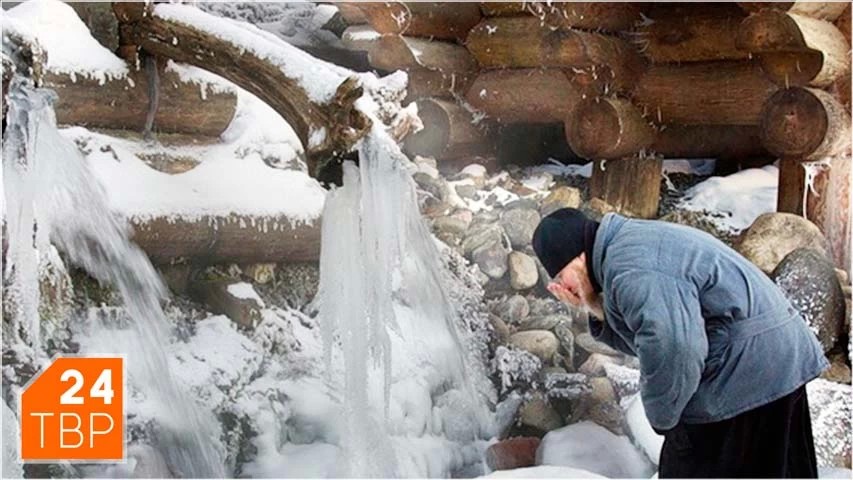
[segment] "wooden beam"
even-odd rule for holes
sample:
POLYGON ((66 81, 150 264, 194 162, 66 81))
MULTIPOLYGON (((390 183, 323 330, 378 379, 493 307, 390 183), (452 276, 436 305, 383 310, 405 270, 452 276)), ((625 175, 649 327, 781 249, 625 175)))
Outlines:
POLYGON ((644 55, 654 63, 665 63, 719 60, 746 60, 749 56, 749 52, 738 49, 734 42, 739 26, 747 14, 735 5, 722 3, 709 4, 705 3, 659 3, 652 5, 646 15, 650 20, 638 28, 635 36, 636 42, 644 55))
POLYGON ((566 27, 591 30, 602 30, 611 32, 631 31, 641 19, 639 7, 635 3, 621 2, 563 2, 525 1, 523 2, 480 2, 482 13, 488 17, 528 15, 536 17, 543 25, 553 28, 566 27))
POLYGON ((796 1, 792 2, 738 2, 738 5, 748 13, 753 13, 765 10, 774 10, 802 15, 817 19, 824 20, 833 21, 841 15, 848 3, 846 2, 823 2, 801 1, 796 1))
POLYGON ((566 137, 570 146, 575 153, 587 159, 613 159, 633 155, 649 147, 654 139, 655 131, 649 121, 643 118, 641 113, 628 99, 611 97, 582 100, 578 105, 565 125, 566 137))
POLYGON ((825 157, 835 155, 850 147, 850 116, 842 105, 828 93, 822 90, 799 87, 779 91, 768 100, 761 114, 760 130, 762 142, 769 152, 782 158, 798 158, 802 160, 815 160, 825 157))
POLYGON ((509 69, 505 70, 484 70, 474 79, 465 96, 466 101, 474 108, 485 113, 500 123, 549 123, 565 121, 582 98, 582 91, 572 84, 564 72, 559 70, 537 69, 509 69))
POLYGON ((405 142, 405 150, 412 155, 430 156, 440 160, 447 158, 454 158, 466 155, 493 153, 493 144, 487 138, 483 127, 474 124, 473 115, 454 101, 441 99, 430 98, 417 101, 418 114, 426 128, 409 136, 405 142))
POLYGON ((806 187, 805 172, 800 160, 793 158, 782 158, 779 162, 779 176, 777 202, 777 211, 799 215, 803 215, 804 196, 806 187))
POLYGON ((476 3, 468 2, 359 2, 357 5, 361 10, 370 25, 378 32, 384 34, 402 34, 414 37, 433 38, 445 40, 464 41, 470 29, 479 22, 481 15, 480 9, 476 3))
POLYGON ((620 211, 643 218, 654 218, 657 214, 659 200, 662 168, 662 159, 642 159, 635 157, 613 160, 598 160, 594 162, 592 176, 590 180, 590 196, 600 198, 620 211))

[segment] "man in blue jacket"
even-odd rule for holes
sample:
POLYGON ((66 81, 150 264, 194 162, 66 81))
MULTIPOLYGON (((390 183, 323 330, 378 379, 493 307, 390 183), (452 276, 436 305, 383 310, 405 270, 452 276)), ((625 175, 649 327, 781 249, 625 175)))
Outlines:
POLYGON ((639 359, 641 374, 641 396, 650 424, 665 437, 660 460, 660 477, 817 477, 817 469, 805 385, 829 366, 816 339, 779 289, 763 272, 726 245, 704 232, 664 222, 628 219, 616 214, 607 214, 599 224, 575 209, 561 209, 545 217, 535 231, 532 247, 552 279, 547 289, 561 301, 590 311, 590 331, 598 340, 639 359))

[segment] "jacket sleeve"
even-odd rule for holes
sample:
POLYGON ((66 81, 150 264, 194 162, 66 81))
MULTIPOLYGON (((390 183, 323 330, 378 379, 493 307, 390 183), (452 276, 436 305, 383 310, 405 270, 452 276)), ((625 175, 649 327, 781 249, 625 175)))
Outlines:
POLYGON ((626 325, 634 334, 634 348, 640 363, 641 377, 641 396, 650 423, 656 430, 669 430, 677 424, 686 405, 698 388, 708 351, 708 344, 697 289, 692 283, 656 272, 632 273, 615 278, 612 286, 617 307, 626 325))
POLYGON ((631 346, 627 343, 611 328, 606 319, 596 320, 591 318, 587 321, 590 333, 595 339, 627 355, 636 356, 631 346))

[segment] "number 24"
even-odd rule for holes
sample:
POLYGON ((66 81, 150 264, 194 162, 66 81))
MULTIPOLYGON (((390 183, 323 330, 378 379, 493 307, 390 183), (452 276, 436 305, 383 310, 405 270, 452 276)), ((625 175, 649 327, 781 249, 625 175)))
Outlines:
MULTIPOLYGON (((65 382, 72 380, 75 382, 60 396, 60 404, 67 405, 82 405, 84 402, 84 398, 76 395, 83 386, 84 381, 82 373, 75 369, 68 369, 61 374, 60 381, 65 382)), ((102 398, 105 405, 110 405, 114 396, 114 392, 112 388, 112 371, 108 369, 104 369, 100 374, 90 390, 89 395, 90 398, 102 398)))

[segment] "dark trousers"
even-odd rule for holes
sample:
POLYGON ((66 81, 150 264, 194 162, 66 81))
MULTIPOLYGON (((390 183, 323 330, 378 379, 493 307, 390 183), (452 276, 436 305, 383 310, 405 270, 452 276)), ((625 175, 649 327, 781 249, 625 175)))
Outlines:
POLYGON ((659 478, 816 478, 818 473, 805 385, 791 394, 727 420, 705 424, 680 424, 666 433, 660 459, 659 478))

